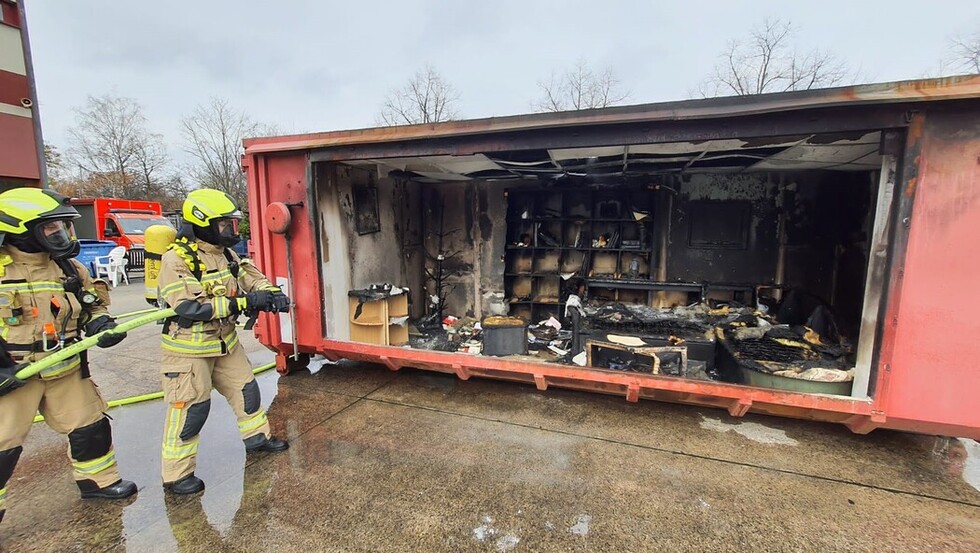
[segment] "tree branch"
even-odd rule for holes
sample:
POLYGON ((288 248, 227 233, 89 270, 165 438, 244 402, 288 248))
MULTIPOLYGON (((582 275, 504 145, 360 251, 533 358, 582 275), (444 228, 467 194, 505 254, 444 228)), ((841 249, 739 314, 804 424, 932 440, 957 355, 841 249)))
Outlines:
POLYGON ((553 71, 547 82, 541 81, 537 83, 543 95, 531 105, 534 109, 544 112, 556 112, 571 109, 576 110, 602 108, 623 103, 629 96, 629 92, 622 89, 613 71, 609 68, 604 68, 599 74, 592 70, 584 60, 579 60, 558 78, 553 71))
POLYGON ((799 55, 792 43, 797 30, 790 22, 766 18, 762 24, 751 29, 747 41, 731 40, 710 75, 698 86, 702 96, 731 94, 744 95, 807 89, 835 85, 849 78, 847 65, 831 54, 814 49, 799 55))
POLYGON ((444 80, 432 66, 427 65, 416 73, 404 87, 391 91, 386 95, 376 120, 380 124, 387 126, 409 124, 432 123, 452 120, 458 118, 455 106, 458 101, 459 96, 454 87, 444 80))

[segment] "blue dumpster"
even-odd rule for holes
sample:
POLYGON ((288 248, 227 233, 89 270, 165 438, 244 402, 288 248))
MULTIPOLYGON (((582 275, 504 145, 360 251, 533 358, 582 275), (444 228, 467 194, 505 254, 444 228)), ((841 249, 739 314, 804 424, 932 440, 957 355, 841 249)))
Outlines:
POLYGON ((240 257, 244 258, 248 257, 248 252, 247 245, 248 239, 244 238, 239 242, 232 248, 240 257))
POLYGON ((78 239, 81 249, 76 259, 85 265, 94 277, 95 271, 94 262, 95 258, 108 255, 111 250, 117 246, 116 242, 90 239, 78 239))

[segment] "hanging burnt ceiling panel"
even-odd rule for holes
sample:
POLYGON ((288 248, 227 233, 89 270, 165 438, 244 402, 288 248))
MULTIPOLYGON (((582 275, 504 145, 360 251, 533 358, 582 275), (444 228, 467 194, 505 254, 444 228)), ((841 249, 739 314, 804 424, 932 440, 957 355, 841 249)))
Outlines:
POLYGON ((373 166, 380 174, 430 183, 472 180, 551 179, 565 177, 590 178, 623 177, 684 172, 737 172, 814 170, 865 171, 878 169, 882 160, 879 153, 880 131, 863 134, 814 135, 745 140, 733 139, 705 141, 623 145, 567 149, 508 151, 461 156, 442 155, 438 156, 389 158, 352 161, 347 164, 358 166, 373 166))
POLYGON ((756 164, 753 168, 757 170, 814 169, 867 170, 880 167, 881 159, 878 153, 879 142, 876 135, 873 140, 849 143, 845 142, 836 142, 828 144, 801 144, 787 149, 756 164))

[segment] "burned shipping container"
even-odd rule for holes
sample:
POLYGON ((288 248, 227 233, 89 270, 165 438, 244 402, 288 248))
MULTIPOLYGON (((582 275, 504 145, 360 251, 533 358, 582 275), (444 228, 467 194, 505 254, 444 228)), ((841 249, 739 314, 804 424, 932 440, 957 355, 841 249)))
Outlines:
POLYGON ((262 342, 278 351, 281 371, 300 366, 305 358, 287 361, 293 350, 382 363, 394 370, 405 366, 484 377, 624 395, 630 402, 645 398, 722 407, 737 417, 749 411, 841 422, 859 433, 882 427, 979 437, 980 413, 970 407, 980 379, 968 362, 978 351, 970 335, 977 253, 973 236, 980 228, 980 202, 975 195, 980 144, 980 76, 820 90, 247 140, 246 145, 253 246, 259 266, 289 288, 297 300, 296 336, 288 317, 265 317, 257 329, 262 342), (291 281, 284 240, 263 224, 263 216, 276 201, 290 206, 291 281), (488 330, 493 347, 484 351, 488 330))

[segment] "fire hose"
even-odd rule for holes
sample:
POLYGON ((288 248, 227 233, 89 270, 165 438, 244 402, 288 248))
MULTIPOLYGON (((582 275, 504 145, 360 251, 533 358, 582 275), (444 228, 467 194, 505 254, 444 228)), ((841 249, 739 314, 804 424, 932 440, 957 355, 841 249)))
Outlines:
POLYGON ((96 345, 101 336, 119 334, 156 321, 177 315, 173 309, 155 310, 151 313, 120 324, 113 328, 87 337, 75 343, 60 349, 48 356, 27 366, 16 373, 17 378, 25 380, 96 345))
MULTIPOLYGON (((121 315, 115 318, 119 319, 141 315, 134 319, 120 324, 113 328, 87 337, 75 343, 60 349, 50 355, 23 368, 16 373, 17 378, 25 380, 96 345, 102 335, 109 335, 123 333, 154 322, 176 315, 173 309, 158 310, 154 308, 121 315)), ((108 402, 110 408, 160 398, 164 395, 162 391, 112 401, 108 402)), ((253 369, 253 374, 257 374, 275 366, 274 362, 253 369)), ((34 422, 43 421, 43 416, 39 415, 35 417, 34 422)))
MULTIPOLYGON (((150 308, 131 312, 117 315, 113 314, 112 316, 116 321, 142 315, 150 313, 158 312, 160 309, 153 307, 155 308, 150 308)), ((237 323, 236 326, 240 328, 244 328, 249 331, 252 328, 247 326, 247 323, 237 323)))
MULTIPOLYGON (((162 398, 164 394, 162 390, 151 393, 134 396, 108 401, 108 410, 120 406, 129 405, 162 398)), ((257 375, 275 367, 276 362, 269 363, 252 369, 252 374, 257 375)), ((37 414, 32 422, 36 423, 44 420, 43 415, 37 414)))
POLYGON ((112 315, 113 318, 117 320, 127 319, 136 316, 152 313, 159 311, 159 308, 155 307, 145 309, 131 312, 118 315, 112 315))

